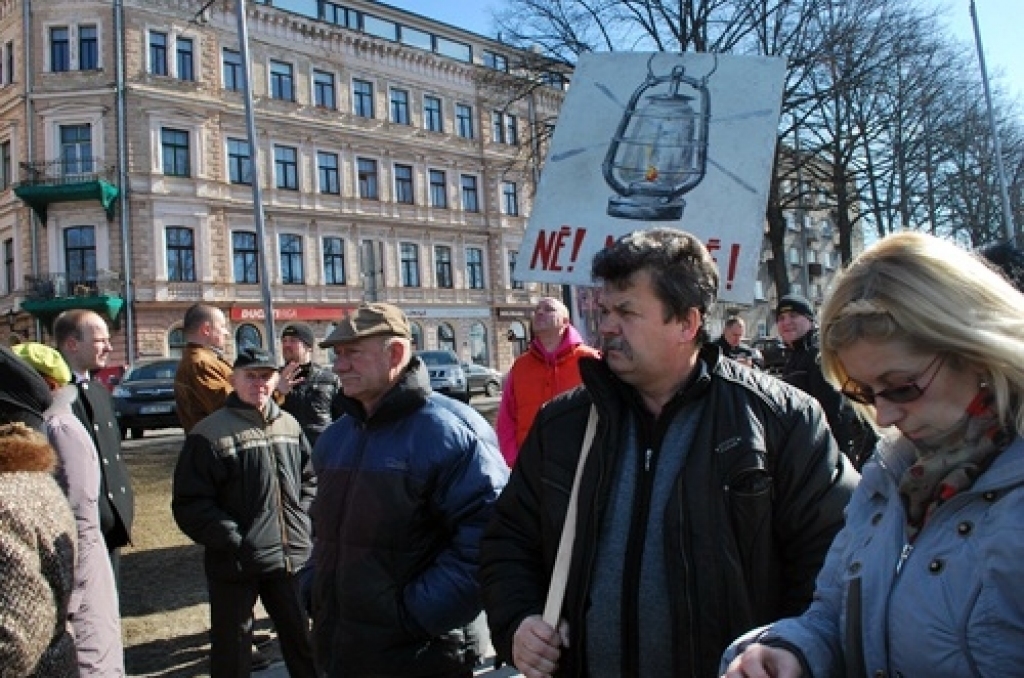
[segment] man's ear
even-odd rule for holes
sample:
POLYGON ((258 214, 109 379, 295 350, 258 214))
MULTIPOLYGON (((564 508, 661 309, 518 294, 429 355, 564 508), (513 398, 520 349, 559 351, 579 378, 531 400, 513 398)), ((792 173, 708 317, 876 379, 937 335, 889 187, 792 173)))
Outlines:
POLYGON ((702 327, 702 317, 700 311, 696 308, 690 308, 685 314, 681 322, 681 338, 686 342, 693 342, 698 335, 702 327))

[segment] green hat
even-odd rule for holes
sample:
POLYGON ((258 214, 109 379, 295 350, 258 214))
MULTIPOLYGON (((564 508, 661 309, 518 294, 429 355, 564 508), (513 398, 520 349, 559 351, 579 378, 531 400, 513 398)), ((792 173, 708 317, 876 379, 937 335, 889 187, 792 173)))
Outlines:
POLYGON ((409 323, 404 313, 396 306, 386 303, 369 303, 360 305, 355 311, 346 315, 339 323, 335 329, 319 346, 325 348, 371 336, 394 336, 410 339, 412 335, 409 323))
POLYGON ((12 351, 26 362, 42 376, 50 378, 60 386, 68 384, 71 380, 71 371, 59 352, 55 349, 37 342, 28 342, 12 346, 12 351))

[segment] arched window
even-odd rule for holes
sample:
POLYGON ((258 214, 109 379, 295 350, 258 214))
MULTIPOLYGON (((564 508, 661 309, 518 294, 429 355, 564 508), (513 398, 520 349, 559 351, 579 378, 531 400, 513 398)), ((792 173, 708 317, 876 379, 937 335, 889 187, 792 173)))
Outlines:
POLYGON ((437 329, 438 348, 444 350, 444 349, 456 351, 455 332, 449 323, 441 323, 437 329))
POLYGON ((423 330, 419 323, 415 322, 411 322, 410 327, 412 338, 412 347, 414 351, 426 349, 423 341, 423 330))
POLYGON ((476 364, 485 366, 489 365, 489 353, 486 327, 480 322, 474 322, 470 328, 469 335, 469 342, 471 361, 476 364))
POLYGON ((170 330, 168 334, 168 339, 169 357, 181 357, 183 349, 187 343, 185 339, 183 329, 180 327, 170 330))
POLYGON ((249 347, 254 347, 263 348, 263 343, 262 334, 258 328, 250 324, 243 324, 238 327, 235 332, 236 351, 249 347))

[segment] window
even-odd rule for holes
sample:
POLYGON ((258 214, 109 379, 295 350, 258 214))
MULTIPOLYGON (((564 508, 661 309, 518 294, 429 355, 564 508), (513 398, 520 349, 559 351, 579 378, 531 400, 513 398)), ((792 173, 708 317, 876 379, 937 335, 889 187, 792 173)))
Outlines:
POLYGON ((293 147, 281 146, 274 145, 275 172, 276 188, 291 190, 298 190, 297 165, 297 149, 293 147))
POLYGON ((353 111, 355 115, 362 117, 374 118, 373 90, 373 84, 368 81, 355 79, 353 82, 353 111))
POLYGON ((61 158, 62 174, 64 176, 93 172, 93 165, 91 149, 91 125, 84 125, 61 125, 60 130, 61 158))
POLYGON ((467 279, 467 286, 471 289, 483 289, 484 285, 483 272, 483 250, 480 248, 471 248, 466 249, 467 279))
POLYGON ((243 74, 241 56, 239 51, 227 49, 223 49, 222 54, 223 88, 227 90, 232 91, 241 91, 243 87, 243 74))
MULTIPOLYGON (((755 280, 755 289, 754 296, 756 300, 762 301, 766 299, 764 291, 764 283, 760 280, 755 280)), ((762 332, 759 336, 763 336, 762 332)))
POLYGON ((350 28, 357 29, 359 25, 358 22, 358 14, 355 10, 349 9, 331 2, 320 2, 320 18, 325 21, 350 28))
POLYGON ((444 132, 442 112, 442 103, 439 98, 432 96, 424 96, 424 125, 425 129, 435 132, 444 132))
POLYGON ((255 233, 241 231, 232 233, 234 282, 244 284, 255 284, 259 282, 258 252, 255 233))
POLYGON ((411 166, 395 164, 394 169, 395 195, 396 202, 407 204, 414 204, 413 176, 413 170, 411 166))
POLYGON ((508 71, 508 59, 503 55, 488 51, 483 51, 483 63, 486 67, 501 71, 508 71))
POLYGON ((480 209, 478 197, 477 178, 471 175, 461 175, 462 206, 464 211, 473 212, 479 212, 480 209))
POLYGON ((456 351, 455 332, 449 323, 441 323, 437 329, 437 334, 438 348, 442 350, 447 350, 456 351))
POLYGON ((178 37, 176 41, 176 60, 177 76, 179 80, 190 81, 194 80, 194 64, 193 39, 178 37))
POLYGON ((363 14, 363 30, 370 34, 393 41, 397 41, 398 28, 396 23, 367 14, 363 14))
POLYGON ((50 70, 53 72, 62 72, 70 70, 70 53, 69 30, 67 27, 55 27, 50 29, 50 70))
POLYGON ((319 185, 319 192, 326 194, 340 194, 338 159, 338 155, 333 153, 325 152, 317 152, 317 158, 319 185))
POLYGON ((513 182, 503 182, 502 186, 503 208, 505 214, 511 216, 519 216, 519 211, 517 185, 513 182))
POLYGON ((192 282, 196 281, 195 262, 195 253, 194 234, 192 229, 181 227, 167 227, 166 233, 167 281, 184 282, 192 282))
POLYGON ((254 326, 250 324, 243 324, 236 329, 235 336, 236 347, 243 349, 247 347, 253 347, 257 348, 262 347, 263 343, 261 332, 254 326))
POLYGON ((447 246, 435 246, 434 250, 436 285, 440 288, 453 288, 453 282, 451 252, 451 248, 447 246))
POLYGON ((463 138, 470 139, 474 138, 473 117, 472 107, 464 104, 456 104, 455 111, 456 120, 458 131, 458 135, 463 138))
POLYGON ((420 287, 419 268, 419 249, 418 245, 410 243, 401 243, 400 248, 401 252, 400 256, 401 276, 402 286, 407 287, 420 287))
POLYGON ((313 74, 314 90, 314 102, 316 106, 335 110, 336 105, 335 79, 333 74, 324 71, 314 70, 313 74))
POLYGON ((228 138, 228 159, 229 179, 231 183, 238 184, 251 184, 253 167, 249 144, 248 141, 228 138))
POLYGON ((15 80, 15 60, 14 41, 8 41, 4 47, 4 68, 6 73, 5 84, 12 84, 15 80))
POLYGON ((12 180, 12 169, 13 171, 11 152, 11 146, 10 141, 0 142, 0 190, 6 190, 11 186, 12 180))
POLYGON ((85 25, 79 27, 79 70, 94 70, 99 68, 98 31, 96 26, 85 25))
POLYGON ((13 238, 4 239, 3 247, 5 282, 5 293, 12 294, 15 290, 15 268, 14 247, 13 238))
POLYGON ((336 237, 324 237, 323 244, 324 282, 328 285, 346 285, 344 254, 344 242, 342 238, 336 237))
POLYGON ((448 208, 447 195, 446 175, 444 171, 438 170, 429 170, 430 198, 430 202, 431 206, 444 209, 448 208))
POLYGON ((149 47, 150 73, 154 75, 167 75, 167 34, 155 31, 151 31, 149 35, 149 47))
POLYGON ((294 101, 293 72, 292 64, 271 60, 270 64, 271 92, 271 97, 275 99, 289 101, 294 101))
POLYGON ((379 198, 377 169, 377 163, 375 160, 363 158, 357 158, 357 169, 359 193, 359 198, 371 199, 375 200, 379 198))
POLYGON ((391 120, 393 123, 406 125, 410 124, 408 92, 405 90, 395 88, 391 88, 390 93, 390 100, 391 120))
POLYGON ((514 274, 518 255, 518 251, 510 250, 508 254, 509 278, 511 289, 523 289, 524 285, 521 281, 515 279, 514 274))
POLYGON ((94 282, 96 278, 96 253, 95 230, 93 226, 78 226, 69 228, 64 231, 64 253, 66 265, 66 273, 68 284, 71 285, 94 282))
POLYGON ((802 259, 800 249, 793 247, 789 249, 789 264, 794 265, 798 265, 802 264, 802 259))
POLYGON ((302 237, 294 234, 281 234, 280 240, 281 274, 282 284, 304 284, 302 237))
POLYGON ((513 145, 518 145, 517 121, 516 116, 498 111, 492 111, 492 131, 494 143, 513 145))
POLYGON ((164 175, 186 177, 190 176, 190 162, 189 135, 187 131, 167 128, 162 128, 161 133, 163 171, 164 175))

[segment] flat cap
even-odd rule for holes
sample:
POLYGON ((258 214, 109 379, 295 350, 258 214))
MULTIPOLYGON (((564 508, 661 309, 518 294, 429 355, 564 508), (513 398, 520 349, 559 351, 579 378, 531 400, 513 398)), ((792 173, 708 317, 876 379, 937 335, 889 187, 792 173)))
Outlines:
POLYGON ((268 352, 262 349, 255 347, 245 347, 238 352, 233 368, 237 370, 240 369, 263 369, 265 368, 277 370, 277 366, 268 352))
POLYGON ((325 348, 371 336, 393 336, 411 339, 411 329, 405 314, 395 305, 379 302, 362 304, 355 311, 348 314, 340 321, 335 329, 319 346, 325 348))
POLYGON ((28 342, 14 345, 11 350, 42 376, 50 378, 60 386, 68 384, 71 380, 71 374, 70 369, 61 355, 57 350, 41 343, 33 342, 28 342))

